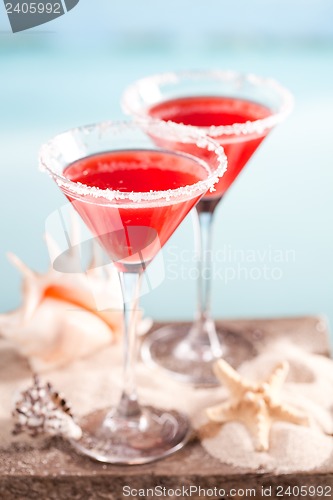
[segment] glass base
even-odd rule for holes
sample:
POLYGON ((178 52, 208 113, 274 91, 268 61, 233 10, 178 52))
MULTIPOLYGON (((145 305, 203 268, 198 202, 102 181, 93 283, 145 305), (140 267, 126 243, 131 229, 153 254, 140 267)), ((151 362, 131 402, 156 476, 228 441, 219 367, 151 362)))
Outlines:
POLYGON ((216 332, 221 348, 219 355, 215 355, 208 340, 208 335, 206 342, 196 342, 190 337, 189 333, 193 325, 189 324, 177 324, 164 327, 155 331, 146 338, 142 346, 142 356, 144 361, 149 365, 162 367, 168 374, 182 382, 189 383, 199 387, 212 386, 220 385, 212 369, 213 364, 220 356, 235 368, 245 361, 252 358, 256 355, 256 349, 252 343, 236 332, 225 330, 218 327, 216 332))
POLYGON ((116 410, 105 409, 96 411, 82 418, 79 423, 83 432, 82 438, 78 441, 71 440, 72 445, 81 453, 102 462, 117 464, 144 464, 161 458, 171 454, 182 448, 190 438, 190 426, 186 416, 175 411, 163 410, 150 407, 143 407, 139 417, 128 419, 118 415, 116 410))

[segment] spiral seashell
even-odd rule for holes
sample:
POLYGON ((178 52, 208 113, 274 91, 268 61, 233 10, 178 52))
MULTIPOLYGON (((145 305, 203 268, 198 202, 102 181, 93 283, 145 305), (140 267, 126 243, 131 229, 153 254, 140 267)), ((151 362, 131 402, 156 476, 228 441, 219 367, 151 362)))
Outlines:
POLYGON ((50 383, 43 384, 35 374, 32 386, 19 394, 12 414, 14 422, 13 434, 17 435, 24 432, 32 437, 35 437, 41 434, 47 434, 53 437, 57 435, 76 440, 80 439, 82 435, 82 430, 76 423, 70 410, 64 398, 55 391, 50 383))

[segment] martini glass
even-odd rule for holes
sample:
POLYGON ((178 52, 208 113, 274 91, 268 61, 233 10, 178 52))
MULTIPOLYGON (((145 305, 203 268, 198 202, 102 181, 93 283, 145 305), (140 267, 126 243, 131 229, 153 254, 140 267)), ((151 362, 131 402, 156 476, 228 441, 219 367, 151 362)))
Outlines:
MULTIPOLYGON (((235 367, 256 353, 250 341, 236 332, 227 331, 221 327, 217 328, 211 315, 212 233, 212 224, 215 211, 219 203, 258 147, 273 127, 283 120, 291 110, 293 101, 291 94, 274 80, 260 77, 250 74, 242 74, 230 71, 193 71, 189 72, 159 74, 141 79, 126 89, 123 98, 123 110, 138 120, 149 117, 173 124, 175 132, 183 133, 185 129, 198 129, 219 142, 223 147, 228 159, 228 170, 216 186, 216 191, 206 194, 197 205, 195 219, 197 253, 199 257, 198 302, 196 317, 192 326, 181 324, 171 325, 158 330, 148 337, 142 349, 144 359, 149 363, 160 365, 171 374, 179 379, 199 386, 214 385, 218 383, 212 369, 213 362, 222 356, 235 367)), ((173 145, 166 137, 164 145, 170 148, 177 147, 177 142, 173 145)))
POLYGON ((134 366, 137 355, 135 323, 139 292, 140 279, 145 269, 191 209, 206 191, 212 189, 226 168, 226 160, 222 146, 196 132, 177 134, 178 149, 170 151, 156 145, 160 136, 174 142, 176 137, 171 126, 162 122, 145 126, 127 122, 115 123, 109 122, 75 129, 59 135, 41 148, 40 166, 49 173, 104 249, 119 272, 124 302, 124 374, 123 389, 117 406, 94 412, 84 417, 80 424, 83 430, 83 438, 73 443, 79 451, 98 460, 111 463, 140 464, 163 457, 181 448, 189 437, 189 427, 187 419, 183 414, 149 406, 141 406, 138 401, 134 366), (193 154, 185 152, 189 146, 193 154), (204 155, 207 161, 201 160, 204 155))

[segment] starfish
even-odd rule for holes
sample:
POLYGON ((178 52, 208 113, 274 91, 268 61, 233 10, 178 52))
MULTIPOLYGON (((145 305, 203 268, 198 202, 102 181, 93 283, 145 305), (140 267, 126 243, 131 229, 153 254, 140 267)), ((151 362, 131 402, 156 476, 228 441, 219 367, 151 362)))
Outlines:
POLYGON ((269 448, 269 435, 271 427, 274 421, 283 421, 295 424, 309 426, 309 420, 306 414, 290 405, 286 404, 281 401, 281 391, 289 370, 289 365, 286 361, 278 364, 267 379, 258 383, 251 382, 241 377, 225 360, 218 360, 214 366, 214 371, 219 380, 226 385, 231 394, 231 398, 215 406, 206 409, 206 413, 211 421, 222 424, 227 422, 236 420, 242 422, 254 436, 255 440, 255 447, 257 451, 267 451, 269 448))

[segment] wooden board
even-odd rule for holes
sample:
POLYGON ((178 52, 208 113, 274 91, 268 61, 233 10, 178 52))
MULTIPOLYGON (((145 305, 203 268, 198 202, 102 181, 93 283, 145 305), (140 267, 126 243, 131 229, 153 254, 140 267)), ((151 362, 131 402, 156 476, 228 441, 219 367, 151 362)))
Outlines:
MULTIPOLYGON (((224 498, 218 490, 243 489, 245 493, 231 498, 320 498, 311 494, 305 494, 307 490, 303 488, 303 494, 296 495, 298 486, 309 487, 310 485, 327 487, 328 498, 333 497, 333 462, 324 466, 320 469, 305 473, 276 475, 237 469, 221 463, 206 453, 198 441, 194 440, 179 452, 163 460, 150 464, 139 466, 115 466, 102 464, 74 453, 70 445, 58 438, 53 438, 41 447, 18 443, 7 449, 0 448, 0 500, 25 500, 29 499, 52 500, 85 500, 106 499, 115 500, 129 498, 163 498, 159 494, 166 487, 164 499, 172 497, 170 489, 185 488, 183 495, 177 498, 186 498, 190 491, 188 488, 192 485, 191 499, 203 498, 203 491, 195 493, 194 487, 209 490, 206 498, 224 498), (159 486, 154 495, 152 490, 143 495, 124 495, 131 489, 152 489, 159 486), (277 486, 284 488, 290 486, 295 489, 292 495, 277 496, 277 486), (262 493, 262 488, 266 488, 266 497, 262 493)), ((257 350, 267 349, 272 341, 278 337, 287 336, 307 351, 328 356, 330 351, 328 330, 324 319, 316 317, 257 320, 231 320, 220 322, 223 327, 244 335, 253 342, 257 350)), ((0 365, 5 362, 0 353, 0 365)), ((153 328, 158 328, 162 324, 156 324, 153 328)))

